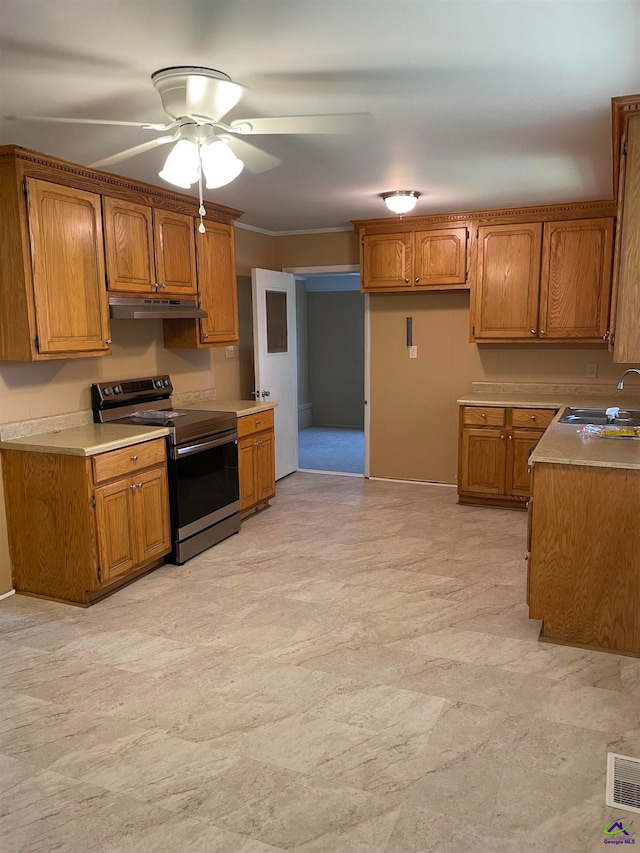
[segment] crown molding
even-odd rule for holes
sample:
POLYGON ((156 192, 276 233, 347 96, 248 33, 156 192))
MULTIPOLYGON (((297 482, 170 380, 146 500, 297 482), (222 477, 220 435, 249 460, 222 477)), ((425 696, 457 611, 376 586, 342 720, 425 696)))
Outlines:
POLYGON ((313 234, 345 232, 354 232, 354 225, 314 229, 278 231, 273 231, 237 221, 235 221, 235 227, 273 237, 290 236, 301 236, 313 234))

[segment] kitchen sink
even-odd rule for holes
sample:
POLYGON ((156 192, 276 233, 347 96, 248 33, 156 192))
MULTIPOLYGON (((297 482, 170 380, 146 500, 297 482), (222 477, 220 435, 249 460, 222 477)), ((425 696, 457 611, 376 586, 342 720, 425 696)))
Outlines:
POLYGON ((580 425, 586 424, 603 425, 611 424, 624 427, 624 426, 631 427, 640 426, 640 410, 630 410, 620 409, 616 417, 612 419, 607 417, 606 412, 606 408, 582 408, 566 407, 558 422, 580 425))

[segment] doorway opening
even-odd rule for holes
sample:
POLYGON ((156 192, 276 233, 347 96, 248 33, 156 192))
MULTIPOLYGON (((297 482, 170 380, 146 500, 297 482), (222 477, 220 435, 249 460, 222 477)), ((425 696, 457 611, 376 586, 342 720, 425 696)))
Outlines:
POLYGON ((348 474, 365 476, 365 296, 360 291, 359 273, 355 272, 337 273, 296 271, 296 302, 298 349, 298 470, 348 474))

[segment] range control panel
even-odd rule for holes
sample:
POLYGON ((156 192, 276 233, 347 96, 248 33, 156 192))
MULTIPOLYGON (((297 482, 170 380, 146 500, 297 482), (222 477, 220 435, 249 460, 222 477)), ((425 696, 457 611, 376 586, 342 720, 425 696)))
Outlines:
POLYGON ((173 389, 169 375, 161 375, 153 377, 96 383, 92 385, 92 403, 94 411, 114 406, 121 406, 131 402, 139 402, 166 399, 171 396, 173 389))

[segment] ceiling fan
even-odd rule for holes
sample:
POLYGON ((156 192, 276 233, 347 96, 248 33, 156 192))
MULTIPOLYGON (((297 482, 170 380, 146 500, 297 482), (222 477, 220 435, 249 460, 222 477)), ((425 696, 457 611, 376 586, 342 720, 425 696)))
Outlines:
POLYGON ((235 82, 225 73, 214 69, 196 66, 178 66, 160 69, 151 75, 152 82, 161 99, 164 111, 170 120, 164 124, 111 120, 33 116, 11 116, 12 119, 51 122, 129 126, 162 134, 89 165, 95 169, 113 165, 162 145, 175 143, 160 174, 163 179, 182 187, 190 187, 205 176, 207 189, 222 186, 236 178, 245 165, 250 172, 258 173, 279 165, 282 161, 241 138, 252 135, 281 134, 329 134, 357 132, 366 128, 370 119, 369 113, 286 116, 234 120, 227 124, 221 120, 238 104, 246 88, 235 82))

